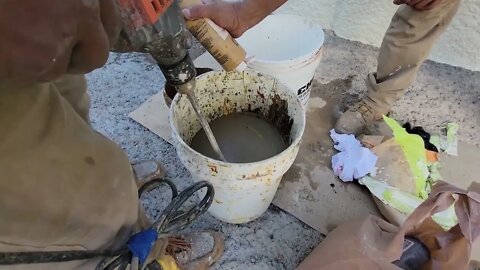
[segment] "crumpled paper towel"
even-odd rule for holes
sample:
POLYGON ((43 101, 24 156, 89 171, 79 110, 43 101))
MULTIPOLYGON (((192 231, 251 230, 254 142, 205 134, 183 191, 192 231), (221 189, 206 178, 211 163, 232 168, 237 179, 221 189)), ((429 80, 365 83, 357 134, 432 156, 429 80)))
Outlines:
POLYGON ((374 171, 378 157, 370 150, 362 146, 360 142, 356 139, 354 135, 344 134, 338 134, 332 129, 330 132, 330 136, 335 143, 334 148, 340 152, 332 157, 332 168, 335 175, 339 177, 342 181, 347 182, 353 181, 355 179, 359 179, 374 171))

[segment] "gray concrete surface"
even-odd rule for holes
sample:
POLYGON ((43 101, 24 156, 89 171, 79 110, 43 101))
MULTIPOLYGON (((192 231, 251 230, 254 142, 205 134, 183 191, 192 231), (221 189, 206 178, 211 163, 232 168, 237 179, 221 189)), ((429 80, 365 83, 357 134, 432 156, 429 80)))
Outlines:
MULTIPOLYGON (((161 90, 164 81, 159 69, 143 54, 112 54, 106 66, 87 75, 92 99, 91 117, 93 126, 122 147, 133 161, 145 159, 158 159, 164 164, 168 177, 182 188, 192 183, 191 177, 181 164, 173 147, 140 125, 128 118, 127 114, 142 104, 147 98, 161 90)), ((265 214, 256 221, 243 225, 230 225, 218 221, 208 214, 203 216, 193 224, 193 229, 214 229, 222 232, 226 239, 225 255, 215 269, 292 269, 324 238, 320 234, 286 213, 272 206, 265 214)), ((480 138, 478 134, 480 126, 480 73, 432 62, 427 62, 423 67, 415 84, 403 99, 399 101, 393 112, 394 117, 402 121, 412 121, 432 131, 437 131, 445 121, 456 121, 461 124, 460 139, 467 142, 480 145, 480 138)), ((344 106, 355 102, 365 91, 363 80, 369 71, 375 70, 377 49, 364 45, 339 38, 329 33, 325 47, 324 57, 317 73, 315 84, 344 106)), ((156 191, 149 194, 142 200, 150 217, 156 217, 162 204, 161 198, 168 195, 156 191)))

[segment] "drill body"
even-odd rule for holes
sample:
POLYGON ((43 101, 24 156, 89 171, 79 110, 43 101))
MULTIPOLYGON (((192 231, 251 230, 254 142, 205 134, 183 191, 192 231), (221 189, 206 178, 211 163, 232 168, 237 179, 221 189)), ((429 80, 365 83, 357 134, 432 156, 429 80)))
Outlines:
POLYGON ((165 77, 168 83, 176 88, 177 92, 181 94, 185 94, 188 98, 212 147, 217 154, 219 160, 226 161, 211 129, 199 105, 195 95, 196 77, 196 70, 188 52, 190 42, 185 22, 179 6, 177 0, 117 0, 122 14, 123 24, 123 29, 121 33, 121 39, 126 39, 135 49, 150 53, 157 62, 165 77))
POLYGON ((188 50, 191 43, 186 26, 177 1, 173 0, 116 0, 120 9, 122 20, 122 25, 121 38, 127 41, 134 49, 150 53, 158 64, 168 83, 176 87, 177 91, 183 94, 187 94, 193 90, 195 86, 196 71, 192 60, 189 55, 188 50))

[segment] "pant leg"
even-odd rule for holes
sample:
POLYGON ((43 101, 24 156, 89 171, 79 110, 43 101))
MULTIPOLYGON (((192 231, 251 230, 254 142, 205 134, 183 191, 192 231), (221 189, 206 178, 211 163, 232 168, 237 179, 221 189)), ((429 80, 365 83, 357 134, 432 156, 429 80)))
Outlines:
POLYGON ((90 98, 87 92, 87 85, 86 80, 84 75, 65 75, 58 79, 53 82, 55 86, 63 98, 67 100, 78 115, 79 114, 85 121, 89 122, 89 118, 90 98))
POLYGON ((366 82, 368 91, 366 101, 380 112, 385 113, 390 110, 395 101, 401 98, 407 89, 415 79, 421 65, 427 58, 433 46, 440 36, 447 28, 457 11, 460 4, 460 0, 440 0, 443 2, 439 6, 432 10, 426 11, 417 11, 406 5, 400 6, 393 18, 389 27, 384 37, 380 50, 378 58, 377 72, 368 75, 366 82))
MULTIPOLYGON (((62 97, 55 83, 46 83, 28 87, 16 88, 0 86, 0 251, 79 250, 91 250, 117 246, 126 241, 138 219, 138 207, 137 190, 129 160, 121 149, 108 139, 93 130, 68 101, 62 97)), ((97 261, 90 261, 36 265, 23 265, 1 269, 92 269, 97 261)))
MULTIPOLYGON (((54 81, 53 82, 54 86, 56 87, 60 94, 72 107, 77 114, 89 124, 90 119, 89 117, 90 103, 90 97, 87 91, 87 83, 86 79, 84 75, 71 75, 67 74, 54 81)), ((142 205, 139 203, 138 215, 138 219, 134 230, 141 230, 147 228, 150 224, 150 222, 146 215, 142 205)))

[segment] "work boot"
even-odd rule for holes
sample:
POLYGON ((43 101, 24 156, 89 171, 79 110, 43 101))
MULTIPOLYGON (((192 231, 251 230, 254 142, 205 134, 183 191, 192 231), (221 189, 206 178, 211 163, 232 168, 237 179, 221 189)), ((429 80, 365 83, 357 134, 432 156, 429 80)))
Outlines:
POLYGON ((168 238, 167 246, 163 241, 159 244, 156 243, 148 256, 147 261, 150 264, 148 270, 181 270, 205 270, 210 269, 211 266, 220 260, 224 252, 224 241, 221 233, 213 231, 196 231, 177 236, 172 236, 168 238))
POLYGON ((337 121, 335 125, 335 131, 339 133, 345 134, 349 134, 360 135, 366 127, 377 121, 381 120, 383 116, 387 112, 383 113, 376 109, 372 106, 368 104, 369 102, 363 99, 357 103, 344 112, 337 121))

